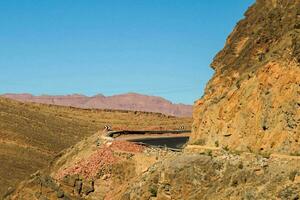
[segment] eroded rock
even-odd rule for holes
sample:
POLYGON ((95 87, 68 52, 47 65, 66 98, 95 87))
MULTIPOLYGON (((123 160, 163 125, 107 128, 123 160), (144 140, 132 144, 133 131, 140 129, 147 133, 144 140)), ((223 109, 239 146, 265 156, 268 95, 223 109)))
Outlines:
POLYGON ((200 145, 198 141, 206 141, 201 145, 215 146, 216 141, 220 147, 236 150, 256 152, 260 151, 277 152, 287 154, 297 154, 300 150, 300 110, 297 103, 300 98, 300 53, 299 49, 300 41, 300 32, 297 28, 300 18, 300 1, 296 0, 287 1, 275 0, 259 0, 245 12, 245 19, 241 20, 227 39, 225 46, 216 56, 211 64, 216 73, 207 85, 204 97, 195 103, 193 131, 190 143, 200 145))

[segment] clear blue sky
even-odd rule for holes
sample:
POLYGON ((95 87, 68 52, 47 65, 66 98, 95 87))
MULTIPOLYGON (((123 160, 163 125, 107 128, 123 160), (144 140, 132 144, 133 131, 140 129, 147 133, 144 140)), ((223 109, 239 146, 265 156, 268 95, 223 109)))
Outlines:
POLYGON ((131 92, 162 96, 174 102, 179 102, 191 104, 197 99, 202 96, 205 85, 214 73, 209 66, 214 56, 223 46, 226 38, 248 7, 252 4, 255 0, 28 0, 24 1, 16 0, 2 0, 0 4, 0 93, 61 94, 81 93, 87 95, 94 95, 98 93, 109 95, 131 92))

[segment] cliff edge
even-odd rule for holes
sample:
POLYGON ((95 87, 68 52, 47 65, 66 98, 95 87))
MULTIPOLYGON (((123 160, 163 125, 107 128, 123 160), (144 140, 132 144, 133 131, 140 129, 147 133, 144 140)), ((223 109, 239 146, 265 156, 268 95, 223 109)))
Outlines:
POLYGON ((225 46, 215 57, 211 65, 215 72, 214 76, 209 82, 205 90, 205 95, 195 103, 193 130, 190 143, 200 145, 221 147, 241 151, 266 152, 290 154, 300 154, 300 27, 300 1, 296 0, 287 1, 281 0, 257 0, 257 2, 246 11, 245 16, 236 26, 227 39, 225 46))

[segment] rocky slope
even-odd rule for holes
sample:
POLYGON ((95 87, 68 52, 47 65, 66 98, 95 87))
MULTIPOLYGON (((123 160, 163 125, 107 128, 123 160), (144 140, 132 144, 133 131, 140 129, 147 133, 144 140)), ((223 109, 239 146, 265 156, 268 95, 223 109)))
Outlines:
POLYGON ((207 150, 199 151, 190 147, 184 152, 175 152, 159 149, 152 149, 127 142, 99 140, 100 132, 79 143, 72 148, 67 150, 53 163, 49 169, 33 174, 29 180, 23 182, 13 194, 7 195, 6 199, 20 200, 19 199, 55 200, 59 199, 64 200, 72 199, 77 200, 97 200, 101 199, 108 200, 136 200, 140 199, 165 200, 171 199, 178 200, 187 199, 191 200, 206 199, 226 200, 231 199, 243 199, 247 200, 262 199, 273 199, 294 200, 300 198, 300 157, 284 157, 277 155, 258 155, 251 153, 232 152, 220 149, 215 151, 207 150), (100 146, 97 146, 98 141, 100 141, 100 146))
POLYGON ((255 4, 249 8, 245 15, 245 19, 241 20, 227 39, 225 46, 216 56, 211 65, 216 72, 207 85, 204 97, 196 102, 193 116, 194 116, 193 132, 190 143, 209 146, 220 146, 231 149, 247 151, 277 152, 294 155, 300 154, 300 36, 300 0, 294 0, 287 1, 281 0, 258 0, 255 4))
POLYGON ((169 157, 175 156, 175 153, 162 150, 156 150, 124 141, 113 141, 101 139, 102 132, 98 132, 90 137, 78 143, 74 146, 62 152, 49 167, 33 174, 29 180, 23 182, 12 194, 8 193, 4 196, 8 199, 47 199, 51 200, 60 199, 88 199, 92 200, 107 199, 116 199, 115 195, 135 178, 139 176, 149 169, 153 164, 169 157))
POLYGON ((74 94, 75 95, 57 96, 44 95, 42 96, 34 96, 30 94, 5 94, 1 96, 24 102, 32 102, 57 105, 77 107, 78 108, 88 108, 107 109, 128 110, 139 111, 154 112, 161 113, 174 116, 187 117, 192 117, 192 105, 174 104, 167 100, 160 97, 143 95, 135 93, 129 93, 125 94, 110 96, 98 95, 90 97, 82 95, 74 94))
POLYGON ((179 200, 183 199, 196 200, 234 200, 239 199, 252 200, 279 199, 286 200, 299 199, 300 195, 300 176, 298 170, 300 166, 299 160, 288 160, 272 158, 268 159, 251 154, 231 155, 226 153, 218 156, 214 155, 209 155, 187 154, 169 158, 156 164, 140 177, 133 180, 132 183, 115 195, 115 199, 120 199, 124 200, 131 199, 146 199, 165 200, 170 199, 179 200))

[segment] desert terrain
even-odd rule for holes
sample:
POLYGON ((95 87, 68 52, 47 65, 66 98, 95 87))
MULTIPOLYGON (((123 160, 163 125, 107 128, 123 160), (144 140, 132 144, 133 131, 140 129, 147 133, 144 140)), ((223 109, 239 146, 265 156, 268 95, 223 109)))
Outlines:
MULTIPOLYGON (((195 102, 192 118, 179 118, 158 114, 132 111, 84 110, 67 107, 49 106, 37 104, 26 104, 5 99, 1 99, 3 107, 1 117, 3 117, 2 129, 18 134, 19 126, 24 128, 24 138, 17 136, 2 144, 22 149, 24 145, 31 145, 26 151, 12 150, 11 157, 18 155, 13 161, 17 163, 27 157, 23 154, 34 155, 29 150, 37 152, 34 157, 35 167, 23 173, 22 169, 32 161, 27 160, 20 164, 19 172, 12 183, 3 182, 4 185, 15 183, 15 187, 8 190, 3 195, 3 199, 71 200, 119 200, 228 200, 261 200, 270 199, 295 200, 300 199, 300 1, 296 0, 287 1, 279 0, 257 0, 246 12, 227 39, 223 49, 215 56, 211 65, 215 72, 205 89, 205 94, 195 102), (160 146, 131 142, 127 131, 115 135, 110 130, 102 128, 108 123, 112 125, 113 130, 174 130, 191 129, 190 137, 186 144, 176 149, 160 146)), ((14 166, 14 162, 0 173, 10 181, 7 171, 14 166)), ((167 133, 166 138, 176 133, 167 133)))

